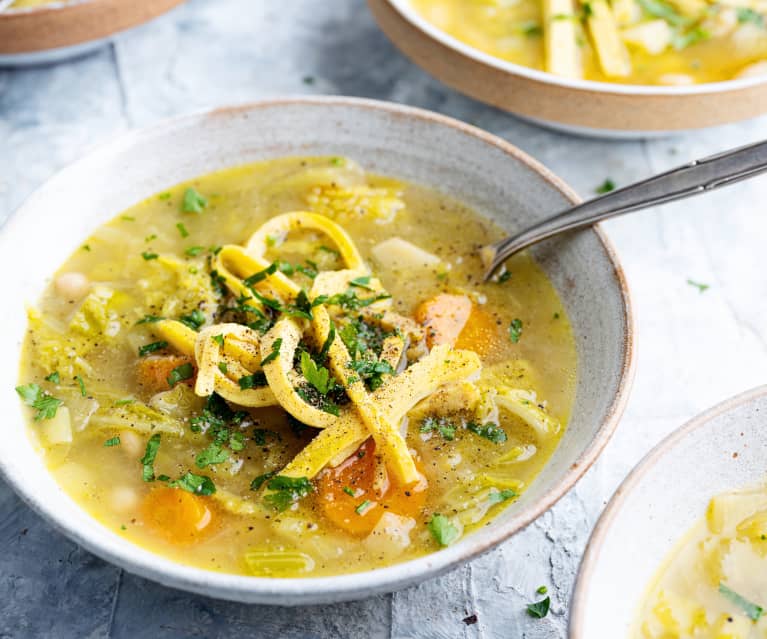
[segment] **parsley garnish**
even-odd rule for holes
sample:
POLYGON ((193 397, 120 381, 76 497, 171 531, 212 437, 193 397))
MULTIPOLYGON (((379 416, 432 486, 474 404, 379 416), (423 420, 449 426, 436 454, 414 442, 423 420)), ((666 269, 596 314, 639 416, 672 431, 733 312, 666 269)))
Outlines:
POLYGON ((444 439, 450 441, 454 440, 456 431, 455 425, 443 417, 438 419, 433 417, 426 417, 422 422, 419 432, 428 433, 436 430, 444 439))
POLYGON ((114 406, 119 406, 128 405, 134 403, 136 400, 132 398, 123 398, 125 399, 118 400, 114 402, 114 406))
POLYGON ((259 490, 264 483, 268 480, 275 476, 277 471, 271 471, 260 475, 253 479, 250 485, 250 489, 254 491, 259 490))
POLYGON ((374 504, 369 500, 365 500, 358 505, 355 509, 356 514, 360 515, 364 515, 369 508, 374 504))
POLYGON ((540 619, 545 617, 548 614, 550 606, 550 597, 547 597, 540 601, 528 605, 526 609, 528 614, 532 617, 540 619))
POLYGON ((223 334, 220 334, 212 336, 213 341, 214 341, 221 347, 225 346, 224 345, 224 338, 223 334))
POLYGON ((509 336, 512 343, 518 343, 521 337, 522 332, 523 324, 521 320, 516 318, 510 322, 509 329, 509 336))
POLYGON ((167 382, 171 388, 180 382, 192 378, 194 374, 194 369, 191 363, 187 362, 171 370, 171 371, 167 378, 167 382))
POLYGON ((115 436, 105 441, 104 444, 105 447, 112 447, 117 446, 121 444, 120 436, 115 436))
POLYGON ((335 381, 330 377, 330 371, 323 366, 318 366, 311 357, 307 351, 302 351, 300 363, 302 373, 311 386, 313 386, 321 395, 326 395, 333 386, 335 381))
POLYGON ((351 487, 347 486, 343 487, 343 492, 352 497, 355 497, 355 492, 351 487))
POLYGON ((248 288, 252 288, 256 284, 262 281, 272 274, 276 273, 278 264, 274 262, 266 268, 253 274, 247 278, 246 277, 243 281, 248 288))
POLYGON ((719 592, 732 603, 739 607, 752 621, 756 622, 762 617, 765 612, 764 608, 748 600, 738 593, 731 589, 723 583, 719 583, 719 592))
POLYGON ((170 199, 171 195, 171 193, 169 192, 164 192, 162 193, 161 193, 157 196, 159 200, 165 200, 170 199))
POLYGON ((280 350, 282 343, 282 338, 278 338, 273 341, 272 347, 272 351, 262 360, 260 364, 262 367, 274 360, 280 355, 280 350))
POLYGON ((169 483, 169 487, 179 488, 194 494, 206 496, 215 494, 216 490, 214 483, 209 477, 195 474, 188 472, 177 480, 169 483))
POLYGON ((706 290, 710 288, 710 285, 693 281, 692 279, 688 279, 687 284, 698 289, 699 292, 702 293, 706 291, 706 290))
POLYGON ((190 235, 184 224, 180 222, 176 224, 176 228, 177 228, 182 238, 186 238, 190 235))
POLYGON ((75 379, 78 383, 80 390, 80 392, 82 397, 86 397, 87 395, 87 391, 83 380, 81 376, 76 374, 75 379))
POLYGON ((60 380, 60 376, 58 372, 59 371, 55 371, 50 374, 44 378, 45 380, 55 384, 59 384, 60 380))
POLYGON ((195 459, 195 463, 198 468, 203 469, 208 466, 225 462, 229 457, 228 451, 224 449, 220 443, 214 441, 209 444, 209 446, 198 454, 195 459))
POLYGON ((149 323, 155 323, 165 319, 159 316, 150 315, 146 315, 145 317, 137 321, 135 325, 139 325, 149 323))
POLYGON ((240 388, 244 390, 256 387, 266 386, 268 383, 265 374, 260 372, 241 377, 238 381, 240 388))
POLYGON ((182 211, 186 213, 202 213, 208 204, 208 200, 193 187, 186 188, 183 198, 182 205, 182 211))
POLYGON ((487 439, 494 443, 498 444, 503 443, 507 440, 507 436, 504 430, 499 426, 492 423, 481 424, 471 421, 466 424, 466 428, 470 431, 487 439))
POLYGON ((43 419, 51 419, 55 417, 59 406, 63 405, 63 401, 54 397, 44 390, 37 384, 31 383, 26 385, 17 386, 15 389, 26 405, 30 406, 36 410, 35 421, 39 421, 43 419))
POLYGON ((193 257, 197 256, 206 249, 202 246, 191 246, 184 251, 187 256, 193 257))
POLYGON ((512 273, 509 271, 505 271, 499 275, 497 279, 498 283, 504 283, 508 281, 512 277, 512 273))
POLYGON ((219 362, 218 365, 219 370, 224 374, 228 374, 228 367, 226 362, 219 362))
POLYGON ((765 27, 765 19, 763 15, 752 9, 747 7, 736 7, 736 12, 738 23, 751 23, 761 27, 765 27))
POLYGON ((206 319, 203 313, 198 309, 194 309, 190 314, 182 316, 179 319, 182 323, 196 331, 205 323, 206 319))
POLYGON ((313 486, 309 479, 305 477, 296 478, 278 475, 270 479, 267 483, 267 488, 271 491, 264 496, 264 501, 278 511, 281 512, 285 510, 294 503, 311 493, 313 490, 313 486))
POLYGON ((443 547, 448 546, 459 538, 460 532, 457 527, 453 524, 449 518, 436 512, 432 517, 428 524, 428 528, 434 539, 443 547))
POLYGON ((336 257, 340 257, 340 252, 335 249, 329 247, 325 245, 318 246, 318 250, 334 255, 336 257))
POLYGON ((156 433, 150 437, 147 443, 144 455, 139 462, 143 465, 142 476, 143 481, 148 482, 154 481, 155 477, 154 472, 154 463, 161 441, 161 433, 156 433))
POLYGON ((335 339, 336 333, 335 326, 331 319, 328 335, 325 341, 322 346, 320 351, 317 357, 318 361, 323 362, 326 360, 331 346, 335 339))
POLYGON ((145 238, 145 242, 148 243, 152 241, 158 237, 156 234, 151 234, 145 238))
POLYGON ((350 286, 359 288, 371 291, 375 290, 369 286, 371 280, 371 276, 362 276, 354 279, 349 282, 350 286))
POLYGON ((677 27, 684 26, 689 23, 689 19, 676 12, 673 7, 662 0, 638 0, 639 4, 645 12, 655 17, 662 18, 672 25, 677 27))
POLYGON ((595 189, 596 194, 605 194, 615 190, 615 184, 613 180, 607 177, 604 182, 595 189))
POLYGON ((139 357, 143 357, 151 353, 168 347, 168 341, 157 341, 139 347, 138 352, 139 357))
POLYGON ((677 33, 672 38, 672 46, 677 50, 681 50, 686 48, 710 37, 710 33, 706 30, 699 27, 695 27, 685 33, 677 33))
POLYGON ((352 361, 348 364, 349 368, 355 371, 366 383, 371 390, 375 390, 380 387, 383 382, 383 374, 394 375, 395 371, 388 362, 368 359, 360 359, 352 361))
POLYGON ((541 585, 543 586, 539 586, 536 590, 536 593, 539 594, 544 595, 542 594, 547 594, 548 590, 546 586, 545 585, 541 585))
MULTIPOLYGON (((490 492, 488 496, 488 500, 490 504, 494 505, 508 500, 519 495, 513 490, 511 489, 505 489, 498 491, 490 492)), ((540 592, 540 594, 545 594, 545 590, 544 592, 540 592)))
POLYGON ((144 260, 148 261, 157 259, 160 256, 156 253, 148 252, 145 251, 141 253, 141 254, 144 260))

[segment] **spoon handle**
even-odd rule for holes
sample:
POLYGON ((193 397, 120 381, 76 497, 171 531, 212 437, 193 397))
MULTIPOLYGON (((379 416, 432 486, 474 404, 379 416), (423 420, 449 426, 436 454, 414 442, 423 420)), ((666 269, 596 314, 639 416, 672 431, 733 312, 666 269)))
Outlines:
POLYGON ((482 258, 487 268, 485 279, 489 278, 502 262, 515 253, 540 241, 566 231, 578 229, 612 217, 702 193, 743 180, 767 171, 767 141, 762 141, 697 160, 582 203, 537 223, 521 232, 482 249, 482 258))

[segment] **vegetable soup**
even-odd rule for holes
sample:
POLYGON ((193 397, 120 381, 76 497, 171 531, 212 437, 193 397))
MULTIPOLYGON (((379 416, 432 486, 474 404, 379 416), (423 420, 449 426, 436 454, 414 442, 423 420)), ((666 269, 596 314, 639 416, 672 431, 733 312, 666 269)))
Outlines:
POLYGON ((63 265, 30 314, 18 392, 29 414, 29 431, 62 489, 104 525, 135 543, 179 562, 218 571, 272 577, 333 575, 370 569, 417 557, 449 545, 513 505, 545 465, 562 436, 575 394, 576 354, 570 324, 554 288, 528 255, 515 256, 496 280, 483 284, 477 248, 502 236, 502 230, 463 205, 431 189, 365 173, 354 161, 342 158, 286 158, 216 172, 146 199, 96 230, 63 265))

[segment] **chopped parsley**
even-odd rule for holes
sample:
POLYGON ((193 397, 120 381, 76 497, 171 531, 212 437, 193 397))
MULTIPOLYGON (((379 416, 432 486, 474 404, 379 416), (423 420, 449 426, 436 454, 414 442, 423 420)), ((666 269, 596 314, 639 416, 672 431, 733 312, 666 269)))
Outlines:
POLYGON ((169 192, 164 192, 162 193, 161 193, 157 196, 159 200, 165 200, 170 199, 171 195, 171 193, 169 192))
POLYGON ((427 526, 432 536, 440 546, 446 547, 458 539, 460 535, 460 531, 452 522, 449 518, 436 512, 432 517, 427 526))
POLYGON ((219 362, 218 365, 219 370, 224 374, 228 374, 228 367, 226 362, 219 362))
POLYGON ((279 357, 280 353, 280 349, 282 345, 282 338, 276 338, 272 344, 272 351, 262 360, 260 364, 262 367, 279 357))
POLYGON ((318 361, 323 362, 326 360, 330 349, 335 339, 336 335, 336 330, 334 324, 331 319, 327 338, 323 344, 319 353, 317 356, 318 361))
POLYGON ((429 433, 435 431, 439 433, 445 440, 451 441, 455 439, 456 429, 456 425, 443 417, 437 418, 429 416, 422 421, 420 428, 420 433, 429 433))
POLYGON ((194 494, 206 496, 215 494, 216 490, 215 485, 209 477, 195 474, 188 472, 177 480, 170 482, 168 486, 182 489, 194 494))
POLYGON ((546 586, 545 585, 541 585, 536 589, 536 593, 542 595, 547 594, 548 590, 546 586))
POLYGON ((59 384, 60 380, 60 376, 58 371, 55 371, 50 374, 44 378, 45 380, 55 384, 59 384))
POLYGON ((748 7, 736 7, 736 12, 738 23, 750 23, 761 27, 765 27, 765 19, 762 14, 748 7))
POLYGON ((512 343, 518 343, 520 339, 522 334, 523 324, 521 320, 516 318, 510 322, 509 329, 509 336, 512 343))
POLYGON ((375 390, 381 386, 383 382, 383 374, 394 375, 395 371, 388 362, 368 359, 360 359, 349 362, 348 367, 358 374, 361 379, 366 382, 366 384, 371 391, 375 390))
POLYGON ((168 347, 168 341, 157 341, 138 347, 138 356, 143 357, 155 351, 164 349, 168 347))
POLYGON ((276 273, 278 265, 275 261, 266 268, 262 270, 257 272, 246 278, 243 281, 248 288, 252 288, 256 284, 262 281, 267 278, 267 277, 276 273))
POLYGON ((78 383, 78 384, 82 398, 87 396, 87 391, 83 380, 81 376, 76 374, 75 379, 78 383))
POLYGON ((189 233, 184 224, 180 222, 176 224, 176 228, 177 228, 182 238, 186 238, 189 237, 189 233))
POLYGON ((694 281, 691 279, 687 279, 687 284, 695 288, 697 288, 700 293, 704 292, 710 288, 710 285, 694 281))
POLYGON ((148 261, 157 259, 160 256, 156 253, 144 251, 141 254, 144 260, 148 261))
POLYGON ((526 608, 528 615, 534 618, 540 619, 546 617, 549 611, 550 605, 550 597, 548 596, 542 600, 528 605, 526 608))
POLYGON ((145 242, 148 243, 158 238, 159 237, 155 234, 151 234, 145 238, 145 242))
POLYGON ((158 316, 150 315, 146 315, 145 317, 137 321, 135 325, 139 325, 149 323, 155 323, 163 320, 165 318, 158 316))
POLYGON ((121 441, 120 436, 115 436, 105 441, 104 444, 105 447, 112 447, 117 446, 121 444, 121 441))
POLYGON ((206 319, 203 313, 198 309, 194 309, 190 314, 182 316, 179 319, 183 324, 196 331, 205 323, 206 319))
POLYGON ((710 33, 706 30, 700 27, 695 27, 685 33, 677 33, 672 38, 672 46, 677 50, 682 50, 699 42, 710 38, 710 33))
MULTIPOLYGON (((488 496, 488 502, 492 505, 498 504, 508 500, 519 495, 513 490, 511 489, 503 489, 503 490, 491 492, 488 496)), ((541 594, 545 594, 545 591, 540 593, 541 594)))
POLYGON ((347 486, 343 487, 343 492, 348 495, 352 497, 355 497, 355 492, 351 487, 347 486))
POLYGON ((332 389, 334 385, 334 381, 330 374, 329 370, 323 366, 318 366, 307 351, 302 351, 300 363, 302 374, 310 385, 314 387, 321 395, 327 395, 328 391, 332 389))
POLYGON ((185 249, 184 253, 188 256, 193 257, 197 256, 206 249, 202 246, 192 246, 185 249))
POLYGON ((740 608, 752 621, 757 622, 765 613, 764 608, 750 601, 724 584, 725 583, 719 583, 719 592, 732 603, 740 608))
POLYGON ((349 286, 359 288, 370 291, 375 290, 370 286, 371 276, 361 276, 354 279, 349 282, 349 286))
POLYGON ((258 476, 253 479, 250 485, 250 489, 254 491, 259 490, 264 483, 276 475, 276 471, 271 471, 258 476))
POLYGON ((114 406, 122 406, 131 404, 135 402, 136 400, 132 398, 123 398, 125 399, 121 399, 114 402, 114 406))
POLYGON ((64 401, 54 397, 44 390, 37 384, 31 383, 30 384, 17 386, 15 389, 26 405, 30 406, 38 412, 34 417, 35 421, 39 421, 43 419, 51 419, 55 417, 58 409, 64 401))
POLYGON ((171 371, 167 378, 167 382, 171 388, 180 382, 192 378, 194 374, 194 369, 191 363, 187 362, 171 370, 171 371))
POLYGON ((238 381, 240 388, 244 390, 256 387, 266 386, 268 383, 265 374, 260 372, 241 377, 238 381))
POLYGON ((184 193, 182 203, 182 212, 189 213, 194 213, 201 214, 208 204, 208 200, 193 187, 188 187, 184 193))
POLYGON ((673 26, 680 27, 687 25, 690 19, 681 15, 669 4, 661 0, 637 0, 642 9, 651 16, 664 19, 673 26))
POLYGON ((265 502, 279 512, 284 511, 299 500, 310 494, 314 489, 312 484, 308 478, 304 477, 297 478, 278 475, 268 480, 267 487, 269 491, 264 497, 265 502))
POLYGON ((198 468, 203 469, 210 465, 220 464, 226 461, 229 457, 229 453, 221 444, 216 441, 212 441, 209 446, 198 454, 195 459, 195 463, 198 468))
POLYGON ((466 423, 466 427, 468 430, 497 444, 503 443, 507 440, 507 436, 504 430, 498 425, 491 423, 480 424, 472 421, 466 423))
POLYGON ((497 278, 498 283, 504 283, 511 279, 512 275, 513 274, 509 271, 504 270, 500 275, 499 274, 498 279, 497 278))
POLYGON ((372 502, 369 500, 365 500, 358 505, 355 509, 356 514, 363 516, 367 511, 369 509, 373 506, 372 502))
POLYGON ((155 480, 154 467, 154 463, 161 441, 161 433, 154 433, 149 439, 146 445, 145 453, 139 462, 143 465, 142 476, 143 481, 150 482, 155 480))

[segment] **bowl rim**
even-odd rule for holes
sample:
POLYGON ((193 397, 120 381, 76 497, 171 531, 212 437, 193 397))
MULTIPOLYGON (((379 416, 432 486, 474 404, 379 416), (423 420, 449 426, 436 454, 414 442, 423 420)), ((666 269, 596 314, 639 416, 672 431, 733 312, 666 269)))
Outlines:
POLYGON ((571 613, 568 627, 569 639, 585 639, 583 628, 585 612, 585 591, 591 580, 600 555, 602 546, 612 527, 613 522, 623 507, 625 501, 645 476, 652 472, 655 466, 682 440, 724 414, 746 405, 757 399, 767 397, 767 385, 761 385, 724 400, 692 418, 665 437, 648 452, 629 473, 612 496, 596 524, 588 541, 581 560, 570 604, 571 613))
MULTIPOLYGON (((591 441, 565 473, 543 497, 516 516, 511 518, 480 543, 457 544, 414 559, 371 570, 325 577, 271 579, 211 571, 176 562, 129 542, 127 552, 110 544, 107 527, 97 534, 82 530, 47 510, 45 501, 11 475, 0 458, 0 475, 29 506, 60 532, 94 554, 133 573, 167 585, 219 598, 253 602, 267 598, 297 596, 297 601, 281 601, 282 606, 321 601, 343 601, 363 598, 378 593, 391 592, 415 582, 435 577, 493 548, 533 522, 568 492, 597 459, 615 430, 626 407, 635 372, 635 319, 627 281, 613 245, 597 223, 592 228, 613 269, 621 300, 623 344, 619 378, 615 395, 591 441)), ((204 120, 243 113, 256 114, 261 109, 289 106, 308 107, 346 107, 376 111, 451 128, 478 139, 504 153, 536 173, 573 203, 581 199, 564 181, 539 162, 506 140, 456 119, 424 109, 384 101, 344 96, 303 96, 279 97, 194 112, 161 120, 149 126, 128 131, 99 144, 46 180, 11 215, 0 230, 0 234, 12 233, 23 212, 49 184, 66 181, 69 173, 77 172, 81 164, 100 154, 117 153, 138 141, 204 120)), ((97 521, 84 510, 86 516, 97 521)))
POLYGON ((430 23, 413 8, 410 0, 383 0, 406 21, 429 38, 476 62, 509 74, 519 76, 545 84, 576 90, 628 96, 675 97, 723 93, 745 89, 767 83, 767 75, 696 84, 685 86, 667 86, 613 83, 601 81, 566 78, 511 62, 486 53, 461 41, 430 23))

